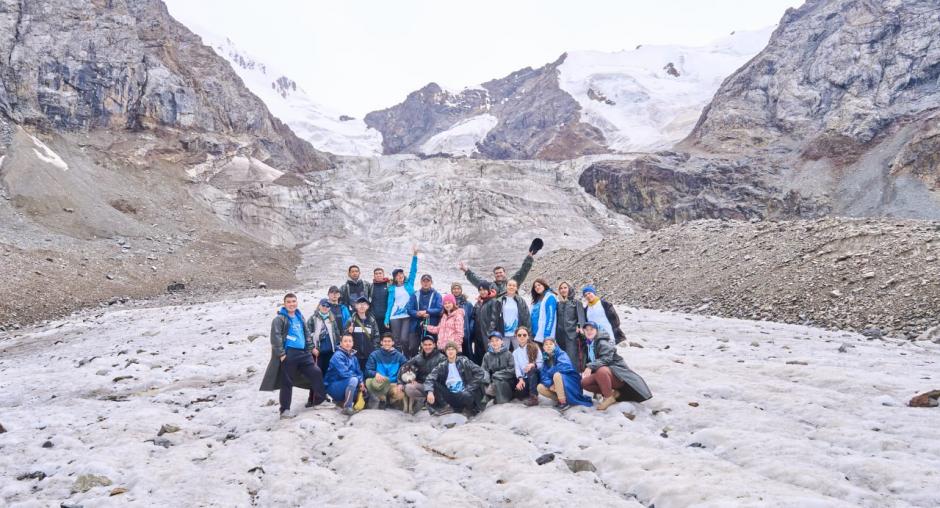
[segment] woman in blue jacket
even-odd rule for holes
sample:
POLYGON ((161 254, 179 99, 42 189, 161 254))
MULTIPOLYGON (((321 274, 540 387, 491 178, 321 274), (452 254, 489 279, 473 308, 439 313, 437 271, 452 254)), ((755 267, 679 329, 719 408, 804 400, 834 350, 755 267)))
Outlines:
POLYGON ((399 268, 392 271, 392 283, 388 290, 386 310, 384 318, 384 325, 391 330, 396 348, 403 351, 405 346, 408 342, 410 331, 410 316, 407 311, 408 304, 415 291, 414 286, 418 268, 418 247, 413 245, 413 253, 407 278, 403 269, 399 268))
POLYGON ((533 336, 532 339, 539 344, 543 343, 546 338, 550 338, 555 339, 556 335, 557 309, 558 303, 557 298, 544 279, 539 278, 533 282, 531 291, 532 301, 530 316, 533 336))
POLYGON ((561 412, 568 410, 572 404, 592 407, 592 400, 584 395, 581 385, 581 377, 572 364, 570 358, 561 348, 556 347, 555 338, 546 338, 543 343, 543 363, 540 373, 540 383, 537 389, 540 394, 555 401, 555 409, 561 412))
POLYGON ((325 377, 326 391, 337 404, 342 400, 343 414, 351 415, 355 412, 353 407, 355 402, 357 391, 365 392, 365 388, 363 376, 353 345, 353 336, 346 332, 342 337, 340 343, 340 348, 332 357, 325 377))

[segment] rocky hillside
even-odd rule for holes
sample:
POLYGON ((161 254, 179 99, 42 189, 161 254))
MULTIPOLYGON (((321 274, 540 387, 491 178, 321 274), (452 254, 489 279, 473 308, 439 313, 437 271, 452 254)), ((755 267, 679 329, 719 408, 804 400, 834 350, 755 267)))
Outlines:
POLYGON ((292 283, 299 258, 289 238, 275 244, 277 221, 263 222, 279 212, 254 214, 254 228, 248 228, 204 202, 191 180, 196 173, 243 167, 278 175, 279 179, 261 182, 243 170, 244 179, 216 180, 216 189, 234 200, 251 198, 264 211, 306 176, 333 167, 333 159, 302 140, 269 112, 262 101, 247 89, 229 64, 171 16, 158 0, 127 1, 59 0, 41 2, 0 0, 0 54, 5 62, 0 72, 0 256, 0 324, 54 316, 78 307, 130 297, 145 297, 165 292, 170 284, 183 283, 189 291, 292 283))
POLYGON ((808 218, 826 214, 854 216, 891 216, 940 219, 940 195, 936 194, 940 163, 935 155, 940 145, 940 51, 933 42, 940 26, 936 2, 925 0, 898 2, 871 2, 859 0, 814 0, 787 12, 765 49, 725 81, 687 139, 677 147, 684 154, 641 158, 632 163, 599 165, 587 170, 581 180, 585 188, 612 207, 629 215, 659 209, 676 210, 647 222, 656 227, 672 223, 677 215, 684 219, 727 217, 729 208, 739 217, 808 218), (640 180, 656 190, 642 195, 631 187, 640 180), (727 187, 729 177, 738 189, 727 187))
POLYGON ((610 238, 586 251, 559 251, 540 261, 538 269, 552 280, 569 280, 577 285, 594 282, 604 297, 634 306, 740 318, 768 320, 863 332, 871 336, 889 335, 913 338, 940 324, 940 260, 940 222, 829 218, 812 221, 696 221, 649 232, 610 238))
POLYGON ((723 80, 762 48, 770 33, 766 31, 737 33, 706 47, 642 46, 630 51, 611 53, 580 51, 564 54, 557 60, 538 69, 526 68, 499 79, 459 91, 446 90, 433 83, 409 95, 401 104, 366 115, 366 123, 382 133, 384 153, 445 154, 496 159, 571 159, 583 155, 667 148, 687 135, 707 102, 723 80))

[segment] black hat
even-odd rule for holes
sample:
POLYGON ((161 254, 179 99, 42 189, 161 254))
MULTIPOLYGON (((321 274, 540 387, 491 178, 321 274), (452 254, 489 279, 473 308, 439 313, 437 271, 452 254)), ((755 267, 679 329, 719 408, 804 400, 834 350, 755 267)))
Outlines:
POLYGON ((365 303, 370 304, 370 302, 368 298, 364 296, 360 296, 355 302, 356 303, 365 303))
POLYGON ((328 293, 332 293, 336 292, 336 293, 340 292, 340 289, 336 286, 331 286, 328 291, 328 293))
POLYGON ((421 276, 421 281, 427 280, 432 281, 433 281, 431 275, 426 273, 421 276))
POLYGON ((491 290, 495 289, 493 283, 483 280, 485 281, 480 282, 478 286, 478 289, 483 289, 488 291, 491 290))
POLYGON ((421 341, 422 343, 426 341, 436 342, 436 338, 430 335, 425 335, 422 339, 421 341))
POLYGON ((404 274, 404 270, 401 268, 397 268, 392 271, 392 279, 400 273, 404 274))

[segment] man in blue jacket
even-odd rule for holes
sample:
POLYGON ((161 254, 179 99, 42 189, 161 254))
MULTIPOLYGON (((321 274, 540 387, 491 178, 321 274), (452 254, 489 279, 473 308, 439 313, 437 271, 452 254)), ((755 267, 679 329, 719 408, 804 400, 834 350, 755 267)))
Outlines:
POLYGON ((417 354, 421 338, 425 334, 430 333, 425 330, 426 325, 438 325, 443 311, 443 298, 432 286, 433 280, 430 274, 424 274, 421 278, 421 289, 411 296, 407 308, 407 312, 411 319, 411 332, 405 348, 405 356, 412 357, 417 354))
POLYGON ((369 409, 385 409, 388 403, 402 400, 404 396, 402 388, 398 383, 398 374, 400 369, 407 361, 406 357, 399 351, 394 348, 394 341, 391 333, 387 332, 382 335, 380 348, 372 352, 367 359, 365 370, 365 385, 370 394, 369 409))

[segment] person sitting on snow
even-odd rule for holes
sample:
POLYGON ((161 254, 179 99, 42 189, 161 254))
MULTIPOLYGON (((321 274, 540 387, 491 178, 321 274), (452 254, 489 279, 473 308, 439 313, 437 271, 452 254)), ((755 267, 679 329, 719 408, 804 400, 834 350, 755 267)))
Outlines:
POLYGON ((588 360, 588 364, 582 374, 581 386, 586 390, 593 393, 599 393, 604 397, 597 409, 602 411, 619 401, 627 401, 640 402, 650 399, 652 395, 650 390, 643 378, 629 368, 606 333, 600 330, 598 324, 593 322, 587 322, 583 328, 586 339, 586 345, 588 360))
POLYGON ((513 361, 515 374, 517 381, 515 385, 515 393, 517 398, 524 399, 524 405, 529 406, 538 405, 538 393, 537 389, 540 379, 540 370, 543 364, 543 355, 537 344, 529 340, 530 333, 527 327, 519 327, 516 331, 516 339, 519 345, 513 352, 513 361))
POLYGON ((331 358, 330 365, 325 377, 326 391, 337 404, 341 406, 345 415, 352 415, 355 411, 354 407, 357 393, 365 391, 362 372, 353 345, 353 336, 349 333, 345 333, 341 338, 339 350, 331 358))
POLYGON ((404 385, 405 394, 411 402, 412 414, 416 413, 425 403, 425 398, 424 384, 427 378, 437 365, 446 361, 446 357, 444 353, 436 347, 434 336, 427 335, 422 339, 420 352, 408 361, 402 370, 409 370, 414 373, 415 379, 404 385))
POLYGON ((426 379, 424 385, 427 403, 432 406, 431 411, 432 415, 441 415, 455 411, 469 413, 470 416, 477 414, 484 409, 482 385, 484 374, 482 369, 464 356, 457 356, 457 344, 450 342, 445 347, 446 361, 438 364, 426 379), (440 400, 448 405, 444 409, 438 410, 432 408, 440 400))
POLYGON ((370 409, 385 409, 389 402, 397 402, 404 398, 402 387, 398 383, 398 374, 400 369, 407 361, 404 355, 394 347, 394 341, 391 333, 387 332, 382 335, 380 348, 370 354, 365 366, 366 387, 370 395, 369 405, 370 409))
POLYGON ((580 376, 574 369, 569 357, 561 348, 556 346, 556 339, 547 337, 543 343, 543 366, 540 372, 541 379, 537 389, 540 394, 555 401, 555 407, 560 413, 568 410, 572 404, 592 407, 592 400, 583 394, 580 376))

